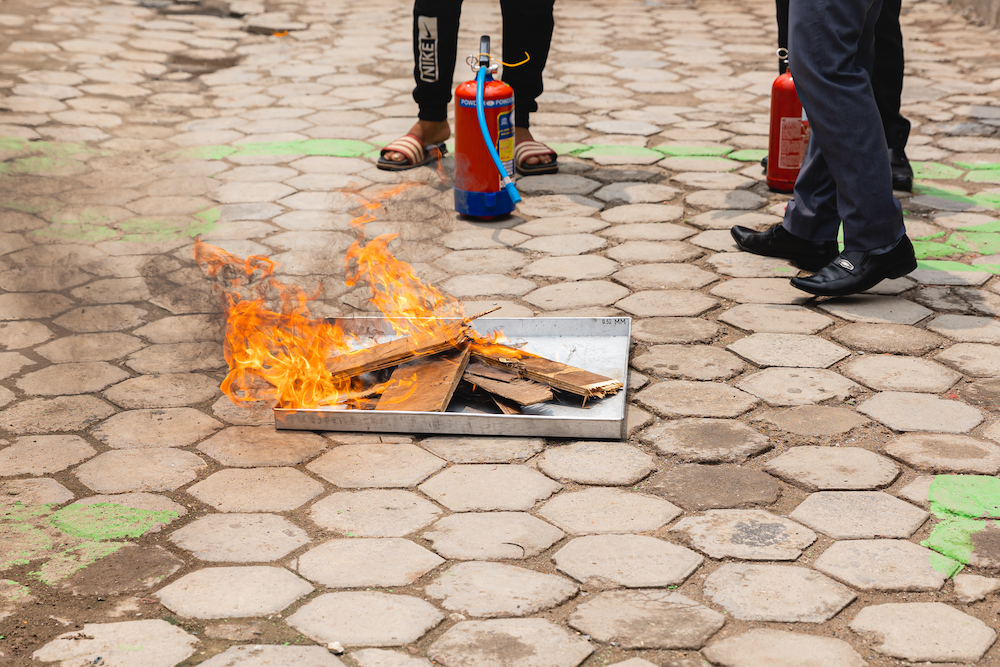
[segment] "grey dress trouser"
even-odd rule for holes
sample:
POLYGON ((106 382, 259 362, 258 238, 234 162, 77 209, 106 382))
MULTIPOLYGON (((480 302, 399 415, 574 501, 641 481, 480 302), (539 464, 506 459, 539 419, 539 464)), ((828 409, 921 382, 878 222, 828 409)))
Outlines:
POLYGON ((835 240, 843 220, 845 250, 864 251, 891 246, 905 234, 900 203, 893 195, 890 164, 886 139, 871 83, 874 58, 874 29, 883 0, 791 0, 789 11, 789 39, 790 67, 800 99, 809 119, 812 133, 805 159, 794 189, 794 199, 787 205, 783 227, 794 235, 814 241, 835 240))

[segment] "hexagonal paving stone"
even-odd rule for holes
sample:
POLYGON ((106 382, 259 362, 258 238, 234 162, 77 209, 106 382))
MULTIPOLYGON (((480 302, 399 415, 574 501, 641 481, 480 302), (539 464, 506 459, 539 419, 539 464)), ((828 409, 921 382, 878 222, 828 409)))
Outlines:
POLYGON ((754 629, 745 633, 729 637, 708 646, 702 650, 702 655, 712 663, 726 667, 772 667, 776 665, 795 664, 807 660, 808 667, 867 667, 867 662, 846 642, 836 638, 769 629, 754 629))
MULTIPOLYGON (((16 404, 0 412, 0 428, 15 434, 35 434, 83 430, 94 423, 106 418, 115 412, 114 408, 105 402, 91 396, 69 396, 50 399, 29 399, 16 404)), ((0 392, 0 405, 10 402, 15 396, 5 389, 0 392)))
POLYGON ((331 540, 305 553, 297 559, 297 570, 306 578, 329 588, 347 588, 407 586, 445 561, 441 558, 412 542, 401 538, 354 538, 331 540))
POLYGON ((949 314, 939 316, 926 325, 928 329, 958 342, 1000 343, 1000 324, 994 318, 949 314))
POLYGON ((695 317, 711 309, 717 305, 717 301, 700 292, 689 290, 652 290, 637 292, 617 302, 616 307, 638 317, 695 317))
POLYGON ((798 435, 812 437, 827 437, 846 433, 857 427, 871 422, 850 409, 838 407, 806 405, 794 407, 790 409, 761 414, 762 419, 783 430, 798 435))
POLYGON ((478 621, 462 621, 450 628, 429 647, 429 655, 439 664, 466 667, 577 667, 596 649, 588 641, 547 620, 539 618, 520 619, 502 619, 478 621))
POLYGON ((79 466, 75 471, 77 478, 88 487, 99 493, 121 493, 135 491, 172 491, 194 480, 200 470, 207 467, 201 458, 189 452, 165 448, 144 448, 127 450, 116 450, 104 453, 79 466))
POLYGON ((724 609, 736 619, 749 621, 821 623, 829 620, 857 597, 850 589, 809 568, 790 566, 738 563, 725 563, 706 578, 703 590, 706 597, 724 609))
POLYGON ((84 363, 60 363, 25 375, 16 381, 16 386, 26 394, 47 396, 80 394, 96 392, 127 378, 129 373, 106 362, 86 362, 84 363))
POLYGON ((726 623, 724 616, 682 595, 654 589, 635 589, 624 591, 610 591, 597 594, 580 605, 568 619, 569 625, 601 642, 614 644, 623 648, 660 649, 699 649, 726 623))
POLYGON ((930 310, 910 301, 898 297, 877 295, 857 295, 829 300, 818 304, 821 309, 835 316, 849 321, 882 324, 896 324, 913 325, 934 313, 930 310))
POLYGON ((607 281, 595 280, 553 284, 538 289, 524 296, 523 300, 543 310, 550 310, 569 309, 596 306, 607 306, 629 296, 629 290, 622 286, 607 281))
POLYGON ((791 286, 787 279, 777 278, 734 278, 717 285, 710 290, 713 295, 739 303, 770 304, 781 304, 792 305, 804 303, 810 299, 809 295, 791 286))
POLYGON ((833 323, 832 319, 799 306, 772 304, 743 304, 727 310, 719 316, 719 320, 743 330, 762 333, 816 334, 833 323))
POLYGON ((859 611, 849 623, 849 627, 857 633, 880 638, 881 643, 873 647, 880 653, 912 662, 925 661, 971 664, 980 660, 996 640, 997 633, 983 622, 948 605, 938 602, 894 603, 869 606, 859 611))
POLYGON ((526 460, 545 449, 545 440, 537 438, 476 437, 472 436, 452 437, 429 437, 420 442, 420 446, 441 458, 453 463, 503 463, 526 460))
POLYGON ((651 347, 644 353, 634 358, 632 362, 635 368, 659 377, 676 377, 688 380, 726 380, 744 371, 748 367, 734 355, 719 348, 705 345, 656 345, 651 347))
POLYGON ((83 627, 60 635, 32 654, 33 659, 45 662, 63 661, 62 664, 98 664, 99 659, 108 665, 141 665, 151 667, 173 667, 195 653, 198 638, 163 620, 144 620, 97 624, 87 623, 83 627))
POLYGON ((690 576, 704 561, 703 557, 690 550, 650 536, 636 535, 592 535, 573 539, 552 556, 557 568, 592 589, 612 588, 620 586, 631 588, 662 587, 680 584, 690 576))
POLYGON ((563 531, 529 514, 520 512, 490 512, 486 513, 465 513, 453 514, 437 521, 422 537, 432 543, 434 550, 446 558, 456 560, 490 560, 530 558, 544 551, 564 537, 563 531))
POLYGON ((280 512, 293 510, 321 493, 324 486, 293 468, 265 468, 261 469, 226 469, 215 473, 187 489, 188 493, 219 511, 226 512, 280 512))
POLYGON ((959 343, 938 354, 933 358, 967 375, 978 377, 997 377, 1000 373, 1000 346, 976 343, 959 343))
POLYGON ((356 445, 342 445, 325 454, 307 466, 309 470, 342 488, 395 487, 410 487, 415 486, 432 474, 445 466, 445 461, 412 444, 360 444, 356 445))
POLYGON ((632 334, 635 339, 645 342, 665 344, 676 343, 699 343, 710 342, 719 334, 720 328, 716 323, 700 318, 676 317, 653 317, 633 322, 632 334))
POLYGON ((642 390, 635 398, 641 404, 668 417, 736 417, 752 409, 760 400, 738 389, 722 383, 712 382, 701 382, 677 380, 657 383, 642 390))
POLYGON ((614 274, 613 278, 634 290, 651 289, 697 289, 709 284, 718 280, 718 276, 690 264, 642 264, 625 268, 614 274))
POLYGON ((919 471, 941 473, 950 473, 995 474, 1000 472, 1000 447, 989 442, 974 437, 936 433, 915 433, 901 436, 886 444, 884 448, 885 453, 909 465, 919 471))
POLYGON ((526 510, 563 488, 559 484, 530 468, 522 465, 485 465, 459 464, 446 469, 420 486, 421 491, 443 505, 454 511, 526 510))
POLYGON ((347 647, 358 646, 400 646, 415 642, 444 619, 443 614, 429 603, 412 596, 359 591, 330 593, 318 597, 302 607, 287 620, 290 625, 318 643, 328 644, 336 641, 347 647))
POLYGON ((817 336, 779 333, 757 333, 739 340, 727 346, 727 348, 761 367, 773 366, 790 367, 825 368, 850 355, 849 351, 817 336))
POLYGON ((654 242, 630 241, 606 250, 607 256, 617 261, 627 263, 662 263, 685 262, 703 255, 704 251, 687 243, 676 241, 654 242))
POLYGON ((673 527, 672 531, 685 537, 693 547, 715 559, 732 558, 751 560, 796 560, 804 549, 813 543, 818 536, 810 530, 787 519, 762 510, 753 509, 749 510, 710 510, 700 516, 684 518, 673 527))
POLYGON ((679 219, 683 214, 683 207, 677 206, 647 203, 628 204, 611 208, 602 212, 600 217, 608 222, 622 224, 647 223, 658 223, 679 219))
POLYGON ((126 542, 112 553, 78 570, 61 583, 61 588, 75 596, 109 597, 141 592, 144 596, 147 590, 160 584, 171 577, 185 565, 182 560, 163 547, 157 545, 126 542))
POLYGON ((36 348, 36 352, 54 363, 97 361, 105 361, 121 358, 144 347, 144 343, 138 338, 122 333, 97 333, 63 337, 36 348))
MULTIPOLYGON (((95 455, 96 451, 81 438, 71 435, 52 435, 48 436, 29 436, 17 438, 14 444, 0 450, 0 477, 20 475, 24 474, 41 475, 60 471, 95 455)), ((1 440, 0 444, 7 444, 1 440)))
POLYGON ((74 494, 56 481, 48 478, 39 478, 37 479, 21 479, 0 481, 0 510, 4 510, 8 507, 18 503, 22 505, 60 505, 74 498, 74 494))
POLYGON ((924 523, 928 516, 926 512, 883 492, 869 492, 861 491, 845 492, 829 491, 810 494, 789 516, 793 519, 836 540, 887 538, 908 538, 924 523))
POLYGON ((663 497, 690 511, 741 507, 757 505, 770 505, 777 501, 781 491, 779 482, 769 475, 756 470, 729 465, 712 465, 686 464, 657 474, 645 484, 643 490, 663 497))
POLYGON ((417 530, 437 519, 443 510, 413 492, 398 490, 375 490, 352 492, 337 492, 315 503, 310 510, 310 517, 320 527, 354 537, 401 537, 417 530))
POLYGON ((428 596, 441 601, 441 605, 446 609, 481 618, 489 618, 503 616, 527 616, 558 605, 573 596, 579 590, 574 583, 562 577, 500 563, 476 562, 467 562, 453 565, 425 589, 428 596))
POLYGON ((593 488, 561 494, 541 507, 538 513, 543 517, 570 534, 640 533, 654 530, 668 523, 681 514, 681 510, 672 504, 655 496, 609 488, 593 488))
POLYGON ((192 408, 163 408, 128 411, 115 415, 92 430, 92 434, 103 443, 115 449, 124 449, 148 447, 181 447, 189 445, 209 436, 222 427, 221 423, 192 408))
POLYGON ((111 401, 122 408, 131 409, 178 407, 198 404, 215 398, 219 393, 218 383, 210 377, 197 373, 170 373, 159 375, 147 375, 129 379, 114 386, 105 391, 105 396, 111 401))
POLYGON ((944 341, 938 336, 923 329, 907 325, 855 323, 838 329, 830 334, 834 339, 848 347, 867 352, 921 356, 941 346, 944 341))
POLYGON ((867 490, 888 486, 899 474, 899 468, 888 459, 859 447, 799 446, 790 449, 766 463, 764 469, 786 481, 799 485, 809 490, 867 490))
POLYGON ((102 503, 106 503, 134 509, 160 513, 160 521, 149 526, 145 533, 158 532, 177 518, 187 515, 187 509, 183 506, 162 495, 142 492, 133 493, 113 494, 101 494, 79 499, 75 504, 84 506, 102 503))
POLYGON ((978 425, 983 419, 982 413, 977 409, 960 402, 941 399, 936 396, 915 393, 893 392, 882 392, 859 405, 857 410, 897 431, 927 431, 953 433, 964 433, 978 425))
MULTIPOLYGON (((344 663, 332 655, 326 648, 318 646, 251 645, 236 645, 202 663, 202 667, 264 667, 272 665, 294 665, 298 667, 343 667, 344 663)), ((363 663, 362 667, 369 667, 363 663)))
POLYGON ((282 557, 310 541, 307 534, 301 529, 282 517, 271 514, 212 514, 202 517, 171 534, 169 539, 176 545, 191 552, 201 560, 215 562, 270 562, 282 557))
POLYGON ((834 542, 813 564, 814 568, 860 590, 903 591, 939 591, 947 579, 961 569, 961 564, 926 548, 904 540, 854 540, 834 542))
POLYGON ((959 396, 963 401, 988 410, 996 410, 1000 409, 1000 377, 977 380, 964 384, 958 388, 958 392, 959 396))
POLYGON ((626 485, 635 483, 657 468, 654 459, 637 448, 622 443, 576 442, 561 446, 550 448, 535 460, 540 470, 549 476, 559 480, 576 482, 582 484, 613 485, 626 485))
POLYGON ((678 457, 681 461, 710 463, 725 462, 738 463, 773 447, 769 438, 740 422, 727 419, 702 419, 693 418, 674 420, 659 424, 639 435, 642 443, 655 447, 661 454, 678 457))
POLYGON ((813 368, 768 368, 744 378, 737 383, 738 388, 764 400, 771 406, 789 406, 813 404, 831 399, 844 400, 863 391, 859 385, 830 370, 813 368))
POLYGON ((220 567, 199 569, 187 574, 159 591, 156 595, 165 607, 184 617, 205 619, 266 616, 277 613, 314 589, 310 584, 283 568, 264 566, 220 567))
POLYGON ((873 389, 887 391, 940 393, 945 391, 961 378, 961 374, 929 360, 895 355, 867 355, 849 361, 840 370, 844 375, 873 389))
POLYGON ((743 252, 722 252, 711 256, 707 262, 714 270, 723 275, 741 278, 761 278, 777 276, 792 277, 798 275, 799 270, 786 260, 755 255, 743 252))
POLYGON ((291 466, 315 457, 329 445, 328 441, 314 433, 286 431, 277 431, 271 426, 235 426, 223 430, 201 443, 197 448, 226 466, 247 468, 267 466, 291 466))

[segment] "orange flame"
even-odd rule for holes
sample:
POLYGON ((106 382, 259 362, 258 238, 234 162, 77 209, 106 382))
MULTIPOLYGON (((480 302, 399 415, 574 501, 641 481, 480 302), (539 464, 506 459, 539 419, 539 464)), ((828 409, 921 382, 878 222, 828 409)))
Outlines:
MULTIPOLYGON (((352 405, 385 389, 385 384, 368 388, 360 378, 334 377, 325 367, 329 359, 357 354, 356 341, 335 324, 312 316, 307 305, 320 294, 307 295, 300 287, 279 281, 273 276, 278 265, 267 257, 253 256, 243 259, 199 240, 195 241, 194 258, 207 274, 223 283, 223 301, 226 317, 224 352, 230 370, 220 388, 235 404, 268 400, 283 408, 311 408, 341 404, 352 405)), ((372 303, 392 325, 398 335, 412 337, 416 343, 440 329, 450 319, 465 317, 461 303, 419 280, 410 265, 395 258, 387 247, 396 234, 384 234, 364 244, 364 224, 374 220, 382 204, 357 196, 364 211, 350 223, 359 233, 346 255, 347 285, 368 282, 372 303)), ((412 185, 404 185, 380 194, 380 198, 392 197, 412 185)))

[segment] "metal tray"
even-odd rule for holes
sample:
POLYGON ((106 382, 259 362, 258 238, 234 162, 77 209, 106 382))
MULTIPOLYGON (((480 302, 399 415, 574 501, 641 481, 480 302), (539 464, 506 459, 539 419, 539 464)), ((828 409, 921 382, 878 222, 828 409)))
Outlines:
MULTIPOLYGON (((328 407, 302 410, 274 409, 277 429, 350 432, 524 436, 584 439, 626 439, 627 392, 631 321, 629 317, 603 318, 483 318, 471 323, 480 334, 489 335, 500 328, 513 345, 524 343, 524 349, 554 360, 588 370, 621 381, 624 389, 603 399, 589 399, 585 405, 576 397, 564 397, 564 401, 525 407, 523 415, 490 414, 455 398, 446 412, 379 411, 328 407)), ((361 347, 395 338, 387 321, 381 318, 345 318, 332 321, 358 336, 361 347)))

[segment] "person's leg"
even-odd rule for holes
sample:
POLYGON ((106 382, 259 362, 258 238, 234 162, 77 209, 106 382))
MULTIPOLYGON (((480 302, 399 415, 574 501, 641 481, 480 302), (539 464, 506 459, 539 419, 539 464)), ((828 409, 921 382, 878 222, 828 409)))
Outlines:
MULTIPOLYGON (((875 129, 883 127, 870 82, 874 56, 874 28, 882 0, 790 0, 790 64, 800 99, 809 117, 815 150, 819 151, 829 173, 829 181, 821 173, 796 188, 796 201, 792 215, 794 225, 795 209, 806 211, 807 198, 830 191, 830 179, 836 184, 837 209, 844 226, 845 251, 868 251, 894 245, 904 234, 900 203, 893 197, 888 152, 884 134, 875 129)), ((813 233, 826 233, 825 217, 813 233)), ((825 215, 825 208, 816 208, 818 215, 825 215)))
MULTIPOLYGON (((501 78, 515 91, 515 144, 534 140, 530 132, 530 114, 538 110, 536 99, 543 91, 543 73, 549 52, 554 25, 553 10, 554 0, 501 0, 503 19, 503 61, 513 63, 521 62, 527 53, 530 58, 527 63, 516 67, 505 67, 501 78)), ((553 160, 550 154, 526 158, 525 163, 529 165, 548 164, 553 160)))
MULTIPOLYGON (((413 12, 413 41, 415 86, 413 97, 418 106, 418 122, 408 131, 426 145, 441 143, 450 137, 450 130, 447 120, 447 106, 451 99, 451 88, 457 52, 457 43, 462 0, 415 0, 413 12)), ((401 162, 407 159, 402 153, 388 152, 384 156, 388 161, 401 162)))
POLYGON ((888 146, 892 171, 893 188, 907 190, 912 190, 913 172, 904 151, 912 124, 900 113, 904 68, 904 55, 903 40, 899 20, 902 0, 883 0, 881 12, 875 25, 875 56, 872 77, 873 92, 879 109, 888 146))

